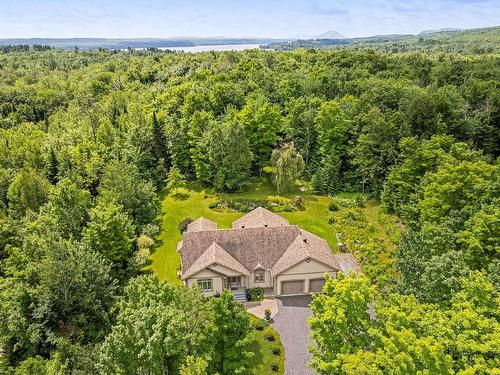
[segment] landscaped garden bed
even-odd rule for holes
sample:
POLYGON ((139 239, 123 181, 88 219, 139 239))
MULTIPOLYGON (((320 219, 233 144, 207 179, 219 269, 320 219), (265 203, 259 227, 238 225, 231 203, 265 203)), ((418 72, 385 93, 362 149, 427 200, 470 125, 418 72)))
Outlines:
POLYGON ((279 335, 269 323, 264 320, 251 315, 251 320, 255 330, 255 341, 246 349, 254 354, 253 358, 250 361, 252 370, 254 375, 275 374, 284 374, 284 350, 279 335))
POLYGON ((302 208, 302 198, 298 195, 294 200, 277 196, 269 196, 265 199, 255 199, 233 198, 222 198, 210 204, 209 208, 219 211, 227 211, 242 212, 244 213, 249 212, 258 207, 262 207, 275 212, 292 212, 302 208))

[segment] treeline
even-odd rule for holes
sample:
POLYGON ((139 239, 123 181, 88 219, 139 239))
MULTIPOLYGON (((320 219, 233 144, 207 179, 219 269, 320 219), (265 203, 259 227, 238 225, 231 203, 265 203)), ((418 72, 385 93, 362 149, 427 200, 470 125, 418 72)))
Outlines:
POLYGON ((21 52, 36 51, 47 51, 52 49, 54 48, 48 45, 32 44, 34 45, 10 45, 0 46, 0 51, 3 53, 21 52))
MULTIPOLYGON (((147 265, 158 232, 159 194, 170 170, 220 191, 239 190, 271 163, 272 154, 290 156, 317 193, 330 194, 345 191, 364 192, 381 199, 388 211, 398 215, 407 227, 397 251, 396 266, 399 276, 384 284, 396 291, 415 294, 419 301, 449 308, 465 277, 479 271, 492 280, 498 272, 498 166, 494 163, 499 154, 499 66, 497 55, 431 55, 423 53, 388 54, 369 51, 299 51, 288 53, 260 51, 188 54, 147 51, 55 51, 0 54, 0 340, 2 370, 16 373, 130 373, 147 365, 148 373, 178 373, 183 364, 233 374, 233 357, 220 359, 226 345, 241 348, 246 339, 247 322, 234 320, 235 339, 211 352, 198 346, 208 332, 182 327, 198 337, 189 342, 167 327, 185 324, 174 319, 179 300, 207 308, 199 295, 185 296, 185 291, 164 285, 144 286, 153 279, 138 275, 147 265), (144 331, 152 339, 162 338, 141 347, 144 331), (204 363, 193 363, 189 356, 202 355, 204 363), (148 356, 146 361, 136 362, 139 354, 148 356)), ((245 371, 244 355, 235 366, 245 371)))

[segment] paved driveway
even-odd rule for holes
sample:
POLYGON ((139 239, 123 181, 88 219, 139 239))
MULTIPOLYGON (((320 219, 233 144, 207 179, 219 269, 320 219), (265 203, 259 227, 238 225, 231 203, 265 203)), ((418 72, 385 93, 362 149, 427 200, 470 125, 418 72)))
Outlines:
POLYGON ((285 375, 309 375, 314 373, 307 367, 307 363, 311 360, 311 356, 307 348, 313 341, 308 337, 310 330, 307 323, 307 317, 312 314, 308 306, 311 300, 311 296, 291 296, 289 297, 280 297, 278 301, 279 307, 279 313, 275 316, 273 325, 280 335, 285 352, 285 375))

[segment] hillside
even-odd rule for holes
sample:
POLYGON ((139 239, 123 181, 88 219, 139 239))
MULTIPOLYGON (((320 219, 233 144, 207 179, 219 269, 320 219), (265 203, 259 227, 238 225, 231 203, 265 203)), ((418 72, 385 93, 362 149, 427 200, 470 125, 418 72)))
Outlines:
POLYGON ((424 34, 416 35, 386 35, 363 38, 355 38, 340 40, 300 40, 296 41, 271 43, 262 48, 267 48, 277 50, 291 50, 300 48, 327 49, 344 47, 355 48, 368 48, 388 52, 423 51, 437 51, 463 53, 496 53, 500 52, 500 26, 495 27, 457 31, 458 30, 446 31, 428 31, 424 34))

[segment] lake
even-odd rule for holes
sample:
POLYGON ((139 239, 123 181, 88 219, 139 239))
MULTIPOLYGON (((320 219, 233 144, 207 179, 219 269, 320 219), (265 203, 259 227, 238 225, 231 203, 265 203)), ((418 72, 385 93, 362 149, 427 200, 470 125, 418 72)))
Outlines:
POLYGON ((218 51, 241 51, 249 49, 259 49, 260 44, 229 44, 225 45, 201 45, 197 46, 177 47, 172 47, 158 48, 164 50, 171 50, 178 51, 191 52, 195 53, 195 52, 218 51))

